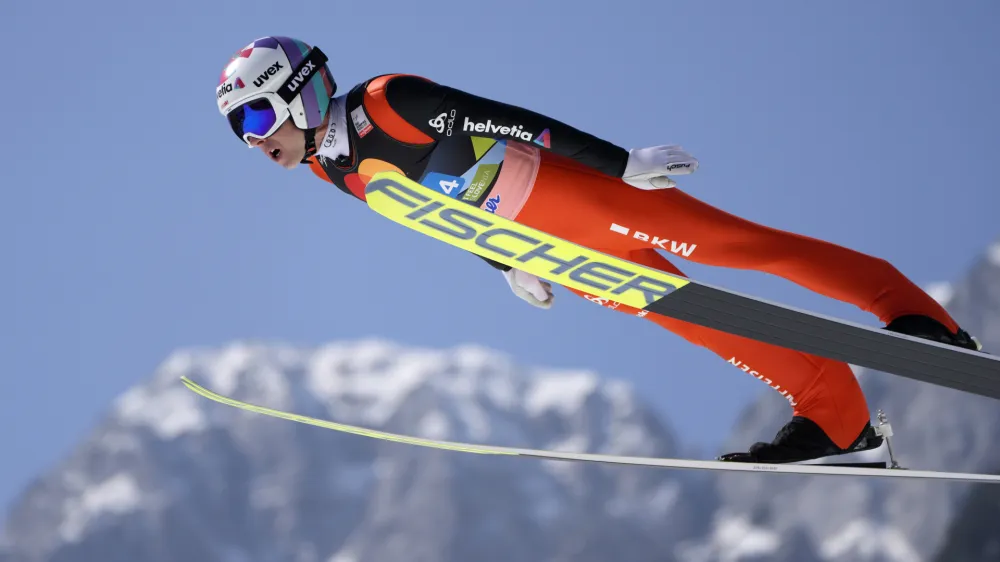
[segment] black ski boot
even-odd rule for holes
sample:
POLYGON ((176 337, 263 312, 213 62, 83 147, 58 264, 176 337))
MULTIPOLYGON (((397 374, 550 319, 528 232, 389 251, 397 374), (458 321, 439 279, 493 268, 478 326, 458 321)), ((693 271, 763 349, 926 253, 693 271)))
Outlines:
POLYGON ((982 346, 978 341, 964 330, 960 328, 956 334, 951 333, 944 325, 931 317, 920 315, 905 315, 896 318, 883 328, 888 331, 894 332, 955 346, 976 351, 982 351, 982 346))
POLYGON ((718 457, 719 461, 773 463, 790 463, 875 449, 883 444, 883 437, 877 434, 871 424, 867 423, 857 439, 848 447, 844 449, 837 446, 815 422, 804 417, 794 416, 791 421, 781 428, 771 443, 758 442, 751 446, 747 452, 728 453, 718 457))

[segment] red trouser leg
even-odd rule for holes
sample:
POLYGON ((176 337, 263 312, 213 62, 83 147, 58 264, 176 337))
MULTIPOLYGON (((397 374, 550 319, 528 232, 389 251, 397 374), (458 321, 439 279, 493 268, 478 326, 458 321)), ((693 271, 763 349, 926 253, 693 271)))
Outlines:
POLYGON ((590 247, 620 252, 644 248, 660 248, 694 262, 717 266, 760 271, 779 276, 822 295, 854 305, 877 316, 885 324, 902 315, 915 314, 930 316, 955 332, 959 327, 942 306, 886 261, 821 240, 763 226, 733 215, 704 203, 677 189, 644 191, 549 153, 543 153, 543 160, 532 194, 515 220, 590 247), (627 235, 611 229, 613 224, 629 230, 627 235))
MULTIPOLYGON (((524 224, 601 251, 677 275, 683 275, 654 249, 660 248, 700 263, 773 273, 823 295, 856 305, 887 322, 903 314, 924 314, 935 318, 953 330, 958 327, 941 306, 886 262, 830 243, 758 225, 704 204, 676 189, 643 191, 545 152, 532 194, 515 220, 524 224)), ((814 420, 838 446, 847 447, 857 436, 870 417, 864 397, 849 365, 668 318, 646 317, 693 343, 707 348, 786 395, 796 414, 814 420)), ((638 310, 620 304, 616 310, 636 314, 638 310)))
MULTIPOLYGON (((793 409, 793 415, 803 416, 817 423, 838 446, 845 448, 855 440, 870 419, 867 402, 855 377, 848 364, 815 356, 670 318, 649 314, 646 318, 692 343, 709 349, 731 364, 768 385, 785 398, 793 409)), ((683 276, 682 272, 651 248, 634 251, 621 257, 674 275, 683 276)), ((569 290, 592 301, 625 313, 640 315, 640 310, 626 305, 603 301, 587 293, 571 288, 569 290)))

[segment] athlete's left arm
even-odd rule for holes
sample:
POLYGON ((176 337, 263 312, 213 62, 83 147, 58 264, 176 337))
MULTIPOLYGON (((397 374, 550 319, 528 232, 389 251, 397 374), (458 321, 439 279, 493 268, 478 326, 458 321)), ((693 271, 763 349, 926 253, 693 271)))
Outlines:
POLYGON ((396 113, 431 138, 442 139, 450 135, 475 136, 523 141, 544 148, 613 177, 622 177, 630 153, 625 149, 549 117, 527 109, 477 96, 418 76, 400 75, 390 78, 385 87, 386 100, 396 113))

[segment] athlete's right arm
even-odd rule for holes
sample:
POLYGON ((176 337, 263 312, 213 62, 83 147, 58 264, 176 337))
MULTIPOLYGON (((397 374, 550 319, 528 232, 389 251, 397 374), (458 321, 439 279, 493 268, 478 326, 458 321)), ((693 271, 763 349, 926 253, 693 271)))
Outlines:
POLYGON ((452 135, 476 136, 527 142, 574 160, 579 163, 614 177, 622 177, 629 157, 627 150, 554 119, 527 109, 481 97, 413 75, 399 75, 389 78, 385 85, 385 99, 395 112, 426 135, 434 139, 442 139, 452 135))

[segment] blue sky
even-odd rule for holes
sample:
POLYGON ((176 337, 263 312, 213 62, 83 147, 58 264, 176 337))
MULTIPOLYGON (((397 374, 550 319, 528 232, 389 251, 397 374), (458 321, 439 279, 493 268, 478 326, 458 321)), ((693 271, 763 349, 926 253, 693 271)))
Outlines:
MULTIPOLYGON (((215 109, 214 86, 231 54, 254 38, 270 34, 293 35, 325 49, 342 90, 379 73, 408 72, 553 116, 625 147, 680 143, 702 160, 698 173, 680 181, 687 192, 748 219, 836 242, 888 259, 920 284, 958 277, 998 233, 995 161, 1000 129, 997 2, 748 2, 536 1, 481 2, 392 0, 350 3, 58 2, 7 2, 0 6, 0 29, 11 44, 3 63, 6 147, 0 157, 3 322, 0 326, 0 505, 6 505, 32 476, 52 466, 96 423, 115 396, 150 373, 170 351, 180 346, 221 344, 243 338, 310 343, 378 336, 416 345, 445 346, 474 341, 508 352, 525 364, 587 368, 632 381, 690 443, 712 455, 741 409, 767 386, 646 321, 603 310, 560 289, 555 308, 544 312, 516 299, 500 275, 477 259, 386 221, 302 169, 288 173, 239 145, 215 109)), ((766 275, 679 263, 693 278, 853 320, 875 319, 766 275)))

